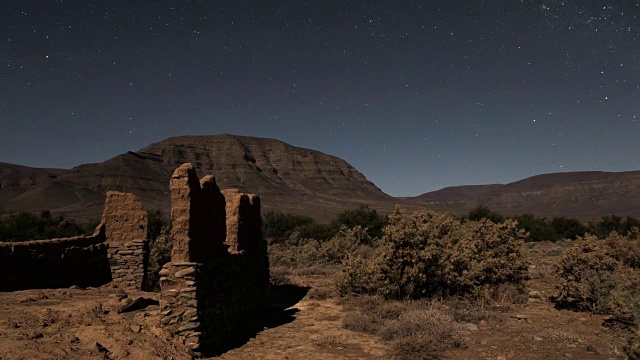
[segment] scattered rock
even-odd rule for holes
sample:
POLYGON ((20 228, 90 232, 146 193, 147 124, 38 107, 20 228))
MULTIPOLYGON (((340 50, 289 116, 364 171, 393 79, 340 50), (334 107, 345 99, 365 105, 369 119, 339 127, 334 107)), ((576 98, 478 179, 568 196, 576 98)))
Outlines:
POLYGON ((539 291, 535 290, 529 292, 529 298, 536 299, 541 299, 542 296, 541 295, 539 291))
POLYGON ((130 329, 135 333, 140 333, 141 331, 141 326, 136 324, 134 324, 130 326, 130 329))
POLYGON ((64 334, 63 337, 65 341, 73 343, 76 343, 80 341, 78 337, 73 334, 64 334))
POLYGON ((138 298, 128 303, 116 311, 119 314, 132 311, 140 310, 145 308, 151 305, 159 305, 159 302, 156 300, 148 298, 138 297, 138 298))
POLYGON ((596 354, 600 354, 599 353, 596 347, 592 345, 588 345, 586 348, 587 353, 588 352, 591 352, 596 354))
POLYGON ((534 336, 533 339, 536 341, 542 341, 543 339, 544 338, 534 336))
POLYGON ((519 320, 523 320, 528 319, 528 316, 520 314, 515 314, 517 315, 512 315, 511 317, 519 320))
POLYGON ((478 326, 472 323, 466 323, 462 324, 467 330, 472 331, 477 331, 479 330, 478 326))
POLYGON ((97 351, 103 354, 106 354, 110 351, 107 348, 100 344, 101 343, 96 342, 95 345, 97 351))

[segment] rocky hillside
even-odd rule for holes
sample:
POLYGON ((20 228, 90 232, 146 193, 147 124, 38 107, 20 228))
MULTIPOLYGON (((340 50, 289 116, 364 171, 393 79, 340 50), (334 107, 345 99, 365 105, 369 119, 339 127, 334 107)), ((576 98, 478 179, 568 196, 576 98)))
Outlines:
POLYGON ((406 200, 412 203, 435 209, 450 211, 459 213, 468 211, 479 205, 484 205, 495 211, 505 214, 515 214, 530 213, 541 216, 565 216, 574 217, 584 220, 593 220, 605 215, 612 215, 640 217, 640 171, 628 172, 576 172, 547 174, 535 176, 504 185, 500 184, 450 187, 406 200))
POLYGON ((0 163, 0 211, 37 211, 47 209, 77 217, 97 216, 101 213, 105 192, 109 190, 129 191, 138 195, 148 209, 169 210, 168 182, 173 170, 182 163, 191 162, 196 166, 199 175, 213 174, 221 188, 237 188, 242 191, 261 194, 264 208, 307 214, 320 219, 329 219, 340 210, 366 203, 384 210, 390 210, 397 200, 385 194, 352 166, 343 160, 317 151, 292 146, 278 140, 228 135, 190 136, 169 138, 140 150, 117 156, 102 163, 82 165, 70 170, 35 169, 0 163))

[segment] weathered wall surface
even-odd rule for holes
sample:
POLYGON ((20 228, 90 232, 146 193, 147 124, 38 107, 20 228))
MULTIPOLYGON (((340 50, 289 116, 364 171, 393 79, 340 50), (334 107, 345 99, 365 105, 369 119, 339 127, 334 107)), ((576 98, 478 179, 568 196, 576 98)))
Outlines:
POLYGON ((105 242, 105 227, 101 224, 93 235, 69 238, 9 243, 0 243, 0 291, 9 291, 38 288, 57 288, 75 285, 83 287, 92 286, 98 286, 108 283, 111 278, 105 242))
POLYGON ((238 324, 247 316, 253 315, 256 309, 267 303, 269 294, 269 276, 266 244, 261 233, 259 196, 230 191, 220 192, 213 177, 208 176, 199 181, 192 164, 184 164, 175 171, 171 181, 172 203, 172 233, 174 244, 171 262, 165 264, 160 273, 162 324, 183 344, 191 351, 197 354, 214 352, 222 347, 233 337, 238 324))
POLYGON ((106 229, 107 252, 113 281, 131 287, 141 288, 145 277, 148 260, 148 248, 147 237, 148 215, 144 210, 141 202, 134 194, 110 191, 107 195, 102 221, 106 229))

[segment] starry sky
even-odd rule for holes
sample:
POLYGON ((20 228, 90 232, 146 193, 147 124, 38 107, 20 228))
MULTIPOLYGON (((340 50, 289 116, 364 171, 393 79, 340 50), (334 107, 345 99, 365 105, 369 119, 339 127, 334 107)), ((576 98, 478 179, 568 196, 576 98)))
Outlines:
POLYGON ((347 160, 384 191, 395 196, 416 195, 451 185, 505 183, 542 173, 591 170, 612 171, 640 170, 640 1, 611 0, 517 1, 490 0, 378 1, 230 1, 208 0, 157 1, 111 0, 2 0, 0 27, 0 161, 38 167, 68 168, 84 163, 102 161, 171 136, 228 133, 281 139, 291 144, 323 151, 347 160))

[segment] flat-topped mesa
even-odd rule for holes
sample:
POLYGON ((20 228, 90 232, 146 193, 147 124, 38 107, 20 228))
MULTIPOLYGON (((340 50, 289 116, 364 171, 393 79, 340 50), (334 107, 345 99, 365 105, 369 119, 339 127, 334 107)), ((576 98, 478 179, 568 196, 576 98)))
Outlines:
POLYGON ((171 177, 170 184, 172 209, 171 213, 173 248, 171 258, 173 262, 205 262, 214 254, 222 248, 226 235, 224 198, 216 184, 214 176, 208 176, 199 181, 193 164, 187 163, 177 168, 171 177))

